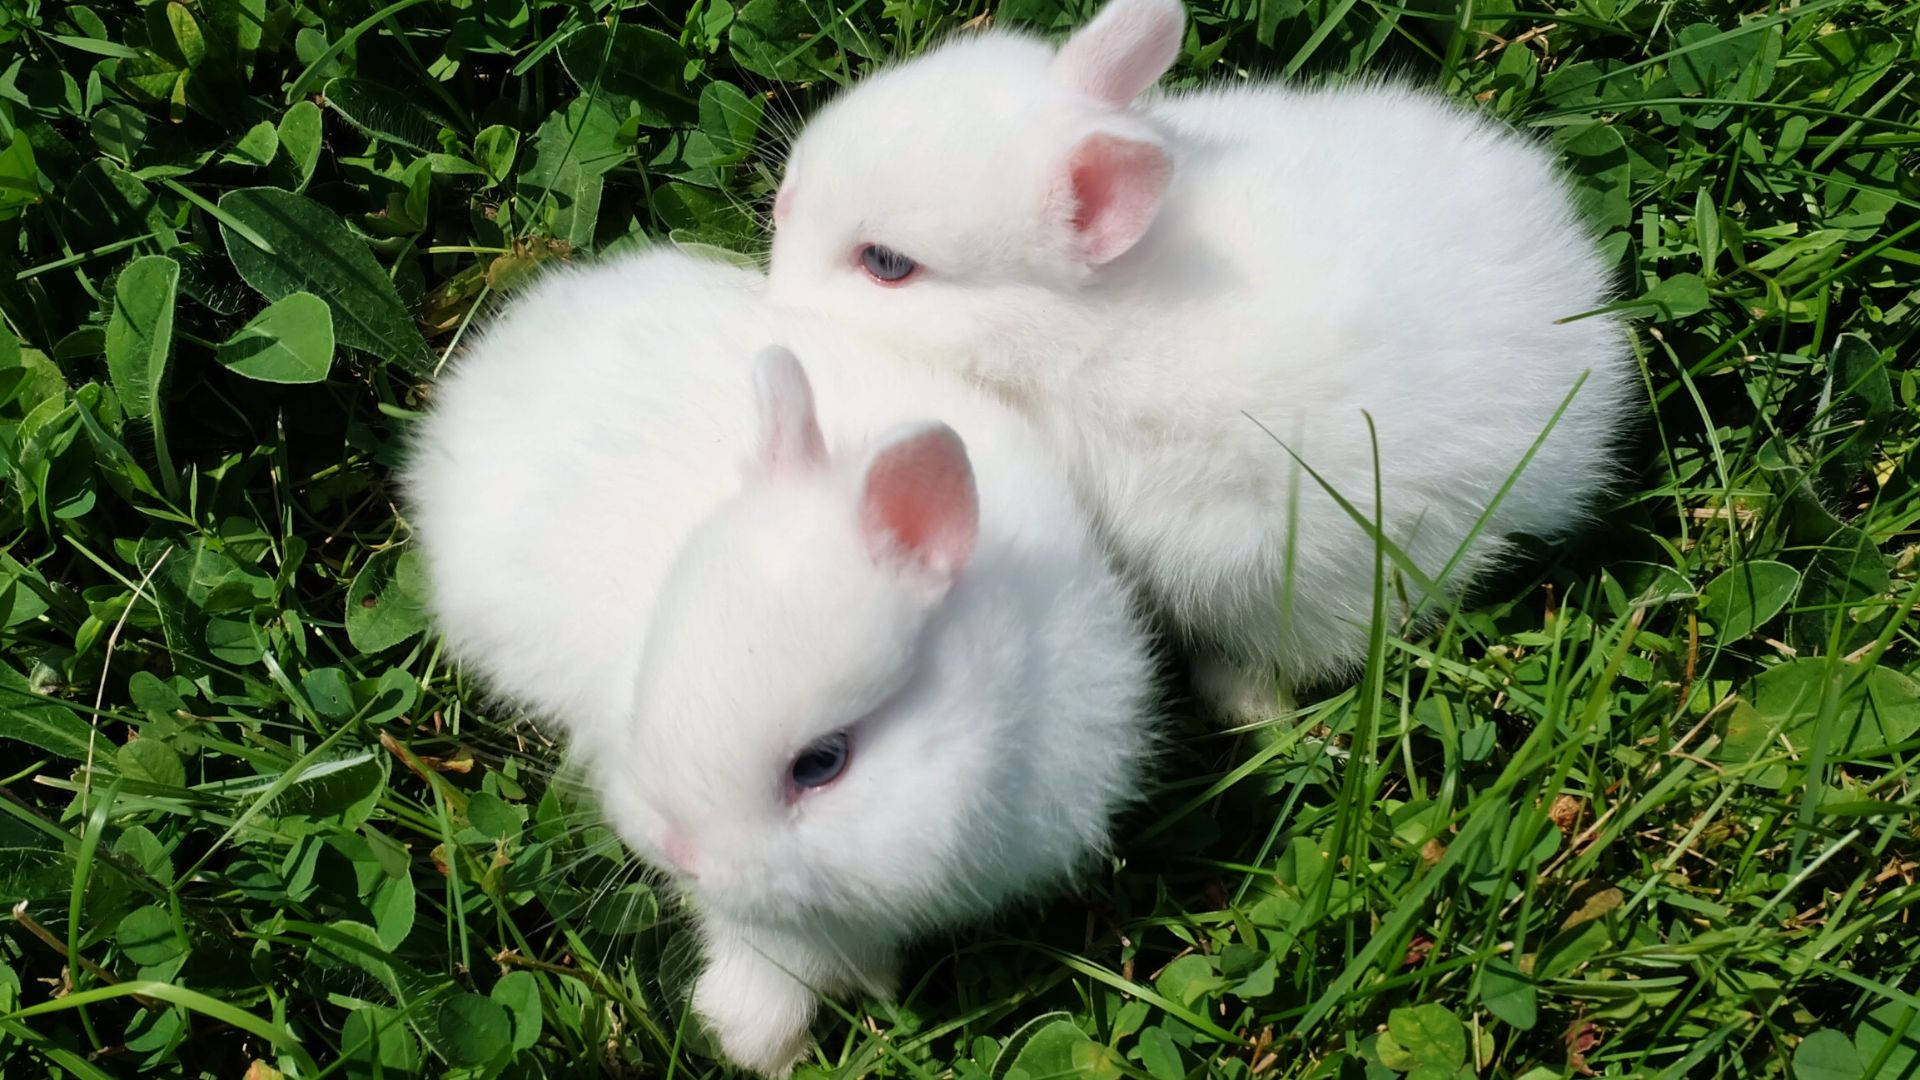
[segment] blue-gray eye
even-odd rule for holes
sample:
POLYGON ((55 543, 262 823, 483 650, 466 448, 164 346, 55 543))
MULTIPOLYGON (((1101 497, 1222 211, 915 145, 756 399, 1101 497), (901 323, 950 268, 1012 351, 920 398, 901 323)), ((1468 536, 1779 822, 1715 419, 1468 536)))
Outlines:
POLYGON ((912 274, 918 267, 914 260, 898 252, 883 246, 869 244, 860 251, 861 262, 868 273, 876 280, 883 283, 898 283, 912 274))
POLYGON ((850 756, 850 738, 846 732, 836 732, 814 740, 796 756, 790 768, 791 779, 799 788, 817 788, 827 785, 839 777, 846 767, 850 756))

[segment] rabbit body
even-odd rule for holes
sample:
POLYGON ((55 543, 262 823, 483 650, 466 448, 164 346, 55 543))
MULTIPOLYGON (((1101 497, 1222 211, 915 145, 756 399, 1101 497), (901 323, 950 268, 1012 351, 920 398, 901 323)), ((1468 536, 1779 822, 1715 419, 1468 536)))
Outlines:
POLYGON ((978 915, 1064 878, 1104 845, 1111 813, 1134 795, 1147 740, 1150 654, 1127 589, 1105 563, 1061 463, 1025 420, 949 375, 876 357, 823 324, 772 314, 758 274, 658 249, 588 269, 559 269, 528 287, 437 385, 406 476, 410 521, 427 566, 433 612, 453 653, 496 693, 562 726, 621 837, 647 862, 667 873, 698 915, 707 959, 693 1001, 731 1059, 771 1075, 785 1072, 803 1051, 817 992, 890 991, 899 947, 914 934, 978 915), (803 757, 838 738, 844 773, 815 786, 803 757), (780 352, 753 359, 771 341, 796 349, 807 367, 780 352))
POLYGON ((1580 522, 1608 478, 1632 385, 1623 325, 1608 315, 1561 322, 1608 303, 1608 273, 1546 150, 1487 119, 1430 95, 1387 84, 1313 90, 1258 83, 1163 95, 1148 89, 1177 54, 1182 15, 1173 0, 1115 0, 1062 48, 1003 31, 962 38, 858 84, 815 119, 795 144, 776 207, 771 294, 784 306, 829 315, 881 342, 984 385, 1036 418, 1073 462, 1075 481, 1117 558, 1191 637, 1238 672, 1219 692, 1269 698, 1269 672, 1290 683, 1342 673, 1363 658, 1375 604, 1375 521, 1415 602, 1460 588, 1496 560, 1514 533, 1554 537, 1580 522), (907 257, 916 269, 899 281, 879 281, 857 256, 872 244, 907 257))

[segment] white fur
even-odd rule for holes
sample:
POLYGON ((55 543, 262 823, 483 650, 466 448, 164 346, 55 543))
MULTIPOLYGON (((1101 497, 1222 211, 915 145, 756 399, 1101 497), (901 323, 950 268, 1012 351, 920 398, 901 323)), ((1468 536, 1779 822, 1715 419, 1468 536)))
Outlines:
POLYGON ((1585 384, 1444 583, 1454 591, 1495 560, 1512 534, 1557 535, 1577 523, 1608 476, 1615 438, 1633 398, 1624 325, 1610 316, 1558 323, 1609 301, 1607 273, 1545 149, 1486 118, 1422 92, 1389 85, 1310 90, 1255 83, 1109 105, 1084 88, 1117 80, 1075 67, 1160 55, 1176 0, 1115 0, 1062 53, 1031 37, 999 31, 964 37, 858 84, 815 118, 794 145, 773 252, 770 288, 777 303, 828 315, 897 350, 967 374, 1043 422, 1075 463, 1076 481, 1117 556, 1195 639, 1226 652, 1252 680, 1271 668, 1291 683, 1337 673, 1363 657, 1373 602, 1374 542, 1294 461, 1289 448, 1402 548, 1422 576, 1440 575, 1576 383, 1585 384), (1110 262, 1087 258, 1060 195, 1064 165, 1086 138, 1118 136, 1161 148, 1173 172, 1156 217, 1135 246, 1110 262), (922 268, 898 287, 878 287, 849 254, 872 242, 913 257, 922 268), (1081 39, 1116 32, 1152 37, 1148 43, 1081 39), (1368 414, 1378 439, 1379 505, 1368 414))
POLYGON ((438 385, 406 477, 415 539, 427 559, 437 620, 455 654, 498 691, 566 727, 624 840, 649 863, 673 873, 702 923, 708 960, 694 1002, 733 1059, 766 1073, 784 1073, 804 1048, 817 992, 888 991, 899 947, 911 934, 973 916, 1063 877, 1104 844, 1111 812, 1134 791, 1147 736, 1149 654, 1126 589, 1106 566, 1060 462, 1023 419, 948 375, 893 362, 808 319, 773 317, 757 274, 656 250, 589 269, 557 270, 522 295, 438 385), (880 557, 863 533, 857 502, 871 456, 937 418, 963 438, 978 493, 978 537, 962 570, 880 557), (789 801, 785 778, 795 752, 823 733, 854 729, 852 760, 839 782, 789 801), (756 406, 754 355, 771 341, 792 347, 811 378, 773 368, 758 372, 773 415, 756 406), (795 423, 810 419, 816 401, 825 459, 795 423), (762 460, 762 438, 777 443, 774 465, 762 460))

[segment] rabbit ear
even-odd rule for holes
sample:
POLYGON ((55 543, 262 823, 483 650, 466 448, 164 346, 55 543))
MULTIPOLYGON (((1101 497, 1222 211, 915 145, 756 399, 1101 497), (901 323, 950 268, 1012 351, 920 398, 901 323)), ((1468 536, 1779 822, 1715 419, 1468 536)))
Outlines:
POLYGON ((797 182, 791 156, 789 157, 775 197, 772 214, 776 224, 782 223, 790 216, 793 193, 797 182))
POLYGON ((1110 0, 1094 19, 1065 42, 1055 61, 1055 69, 1069 84, 1099 102, 1116 107, 1123 106, 1153 84, 1167 71, 1179 54, 1184 28, 1184 10, 1178 0, 1110 0))
POLYGON ((1061 182, 1072 210, 1070 224, 1080 256, 1093 265, 1103 264, 1129 251, 1143 236, 1156 216, 1171 173, 1171 163, 1164 149, 1150 140, 1125 136, 1106 131, 1096 131, 1082 139, 1069 156, 1061 182))
POLYGON ((812 390, 805 370, 791 351, 775 346, 764 350, 757 356, 755 378, 760 425, 760 456, 763 466, 771 473, 800 472, 822 467, 826 460, 824 440, 817 420, 812 390))
POLYGON ((978 535, 978 500, 971 465, 963 442, 951 428, 937 421, 903 427, 890 435, 874 454, 868 465, 860 499, 859 526, 871 554, 877 559, 904 559, 909 564, 946 576, 954 575, 968 562, 978 535))

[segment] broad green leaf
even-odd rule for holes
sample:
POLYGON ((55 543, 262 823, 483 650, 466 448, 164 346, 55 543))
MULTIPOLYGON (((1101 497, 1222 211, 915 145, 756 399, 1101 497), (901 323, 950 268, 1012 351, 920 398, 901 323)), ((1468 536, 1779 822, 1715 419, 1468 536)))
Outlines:
POLYGON ((169 257, 156 255, 135 260, 121 274, 115 284, 113 310, 106 337, 107 363, 122 407, 130 416, 149 417, 158 414, 160 394, 171 346, 174 303, 180 266, 169 257))
POLYGON ((156 255, 133 260, 115 281, 113 307, 105 338, 107 365, 120 406, 129 416, 146 418, 150 421, 161 476, 170 488, 176 481, 168 448, 161 398, 170 354, 179 266, 172 258, 156 255))
POLYGON ((738 8, 736 18, 727 35, 733 60, 747 71, 778 81, 797 82, 820 76, 829 70, 830 58, 837 50, 815 14, 819 9, 782 0, 751 0, 738 8))
POLYGON ((374 554, 355 577, 348 590, 345 620, 349 639, 357 649, 370 653, 384 650, 407 640, 425 629, 427 622, 424 570, 417 552, 411 549, 388 548, 374 554))
MULTIPOLYGON (((379 985, 392 991, 399 988, 398 970, 406 971, 405 964, 397 962, 393 952, 380 945, 373 927, 359 921, 347 919, 334 919, 320 927, 308 928, 313 940, 311 948, 314 954, 349 964, 373 978, 379 985)), ((271 888, 275 897, 290 891, 280 875, 276 874, 271 888)))
POLYGON ((628 150, 618 140, 619 121, 606 101, 581 98, 548 117, 535 134, 534 160, 519 177, 524 196, 537 197, 540 206, 553 214, 553 234, 569 241, 576 249, 590 248, 598 218, 604 174, 628 159, 628 150))
MULTIPOLYGON (((1084 19, 1085 13, 1069 0, 1005 0, 994 7, 995 24, 1020 27, 1042 33, 1064 32, 1078 26, 1084 19)), ((1277 10, 1271 13, 1263 9, 1260 13, 1261 25, 1266 28, 1268 19, 1300 14, 1299 5, 1273 5, 1277 10)), ((1260 38, 1263 45, 1272 45, 1271 29, 1263 29, 1260 38)))
POLYGON ((1803 277, 1806 266, 1823 267, 1831 263, 1838 255, 1847 238, 1844 229, 1822 229, 1797 237, 1775 247, 1745 264, 1750 271, 1774 273, 1783 283, 1803 277))
POLYGON ((400 1011, 367 1004, 350 1012, 341 1031, 340 1045, 347 1060, 369 1064, 377 1062, 389 1076, 415 1076, 422 1065, 420 1049, 400 1011))
POLYGON ((1491 1014, 1521 1031, 1531 1030, 1537 1022, 1537 995, 1533 983, 1511 965, 1502 960, 1489 960, 1481 969, 1481 1000, 1491 1014))
POLYGON ((1748 687, 1753 713, 1739 734, 1729 727, 1725 746, 1715 755, 1721 760, 1743 760, 1769 741, 1782 739, 1801 756, 1810 751, 1816 739, 1823 737, 1831 754, 1899 743, 1920 733, 1920 683, 1893 669, 1877 666, 1863 670, 1859 664, 1814 657, 1781 664, 1758 675, 1748 687))
POLYGON ((184 1010, 162 1007, 140 1010, 129 1023, 124 1043, 126 1049, 137 1053, 150 1055, 142 1064, 145 1068, 167 1060, 187 1030, 184 1010))
POLYGON ((70 709, 36 695, 27 679, 8 665, 0 663, 0 738, 12 739, 67 758, 85 760, 88 754, 93 729, 70 709))
POLYGON ((319 159, 322 147, 322 111, 312 101, 302 100, 290 106, 278 124, 278 134, 281 145, 293 167, 299 187, 304 187, 312 175, 319 159))
POLYGON ((157 738, 144 737, 133 739, 117 750, 116 759, 120 772, 124 776, 170 787, 184 787, 186 780, 185 767, 178 753, 157 738))
POLYGON ((1858 1055, 1854 1043, 1844 1033, 1823 1027, 1809 1034, 1795 1050, 1792 1059, 1794 1080, 1864 1080, 1865 1064, 1858 1055))
POLYGON ((1209 957, 1195 953, 1176 959, 1160 973, 1155 986, 1163 995, 1183 1005, 1190 1005, 1208 995, 1224 988, 1228 981, 1217 974, 1209 957))
POLYGON ((39 172, 31 143, 25 131, 15 129, 5 147, 0 150, 0 222, 18 216, 23 207, 40 201, 41 195, 39 172))
POLYGON ((1878 1059, 1882 1062, 1876 1077, 1899 1078, 1903 1080, 1920 1074, 1920 1010, 1897 1002, 1888 1002, 1877 1007, 1861 1021, 1855 1032, 1855 1043, 1862 1065, 1878 1059))
POLYGON ((267 21, 267 0, 214 0, 212 12, 209 17, 209 23, 214 29, 214 36, 226 44, 237 61, 243 75, 250 75, 267 21))
POLYGON ((324 381, 331 367, 334 345, 332 315, 327 303, 309 292, 293 292, 270 305, 218 348, 217 357, 223 365, 239 374, 265 382, 296 384, 324 381))
POLYGON ((1787 564, 1766 560, 1753 560, 1728 569, 1701 589, 1701 614, 1713 624, 1720 641, 1733 642, 1746 638, 1781 612, 1791 601, 1800 582, 1800 574, 1787 564))
POLYGON ((1186 1074, 1179 1047, 1165 1031, 1156 1026, 1144 1028, 1139 1034, 1135 1055, 1156 1080, 1183 1080, 1186 1074))
POLYGON ((195 606, 209 612, 247 611, 271 592, 272 580, 236 560, 216 538, 202 536, 195 538, 169 560, 166 570, 180 585, 187 600, 195 606))
POLYGON ((709 244, 731 251, 739 251, 755 243, 757 226, 750 214, 724 193, 686 183, 669 183, 656 189, 653 210, 673 231, 669 237, 684 248, 689 241, 709 244))
POLYGON ((187 72, 171 60, 151 50, 141 50, 135 57, 124 59, 119 66, 118 76, 136 99, 155 103, 171 101, 187 72))
POLYGON ((146 142, 150 120, 144 111, 124 103, 111 103, 97 110, 89 120, 89 128, 96 145, 103 151, 124 163, 130 162, 146 142))
POLYGON ((1699 249, 1702 274, 1711 277, 1716 273, 1716 267, 1721 251, 1722 237, 1719 213, 1709 186, 1704 185, 1697 190, 1691 225, 1696 245, 1699 249))
POLYGON ((171 857, 156 835, 144 826, 135 825, 127 828, 115 840, 113 846, 115 853, 129 860, 162 884, 171 884, 174 879, 174 870, 171 857))
POLYGON ((323 95, 329 106, 367 135, 423 153, 440 151, 438 132, 451 124, 424 105, 422 96, 403 93, 383 83, 355 78, 336 78, 326 84, 323 95))
POLYGON ((421 692, 417 680, 402 667, 390 667, 377 678, 363 680, 353 685, 353 697, 358 715, 366 725, 373 726, 394 718, 412 707, 421 692))
POLYGON ((1647 306, 1661 321, 1670 321, 1696 314, 1710 306, 1710 296, 1704 281, 1695 274, 1683 272, 1663 279, 1641 296, 1638 303, 1647 306))
POLYGON ((1407 1071, 1422 1067, 1438 1068, 1452 1072, 1465 1063, 1467 1055, 1466 1032, 1460 1021, 1443 1006, 1434 1003, 1391 1010, 1388 1019, 1388 1029, 1378 1042, 1382 1064, 1400 1071, 1407 1071))
POLYGON ((1006 1080, 1014 1071, 1016 1060, 1033 1036, 1059 1022, 1071 1020, 1068 1013, 1058 1011, 1045 1013, 1024 1023, 1001 1043, 989 1073, 991 1080, 1006 1080))
POLYGON ((1895 401, 1885 359, 1862 333, 1846 333, 1837 338, 1831 355, 1830 366, 1831 393, 1837 407, 1846 409, 1846 414, 1868 420, 1879 419, 1894 410, 1895 401))
POLYGON ((751 270, 758 270, 760 265, 752 255, 682 237, 671 237, 675 247, 688 253, 707 260, 724 263, 751 270))
POLYGON ((334 667, 316 669, 305 674, 301 681, 301 687, 313 709, 329 719, 340 720, 350 717, 354 711, 351 686, 344 672, 334 667))
POLYGON ((1578 205, 1589 224, 1600 231, 1624 227, 1630 222, 1629 185, 1631 168, 1625 142, 1611 126, 1596 123, 1573 129, 1560 137, 1560 145, 1578 205))
POLYGON ((131 961, 142 967, 153 967, 175 959, 187 951, 187 944, 182 940, 165 908, 157 905, 148 905, 140 908, 123 917, 115 933, 115 939, 121 950, 131 961))
POLYGON ((224 157, 222 161, 263 167, 272 163, 278 149, 279 137, 276 125, 270 121, 262 120, 247 131, 236 143, 232 150, 224 157))
POLYGON ((189 69, 196 68, 202 63, 209 50, 203 34, 188 7, 177 0, 168 0, 165 11, 167 20, 172 32, 175 44, 189 69))
POLYGON ((1723 31, 1709 23, 1696 23, 1682 28, 1675 36, 1676 46, 1687 51, 1671 59, 1669 73, 1683 94, 1712 95, 1734 79, 1762 49, 1764 34, 1737 30, 1723 31))
POLYGON ((1276 960, 1272 956, 1261 957, 1257 964, 1243 974, 1235 976, 1235 980, 1228 991, 1245 1001, 1259 1000, 1273 993, 1278 973, 1276 960))
POLYGON ((1569 109, 1584 108, 1597 111, 1599 106, 1632 99, 1641 89, 1638 73, 1629 69, 1631 65, 1626 60, 1603 59, 1594 61, 1580 61, 1559 66, 1541 82, 1541 95, 1558 107, 1569 109))
POLYGON ((1900 58, 1902 44, 1888 29, 1877 25, 1857 25, 1817 36, 1794 50, 1792 70, 1799 84, 1810 88, 1809 99, 1825 108, 1845 111, 1872 89, 1900 58))
POLYGON ((538 1040, 542 1030, 543 1012, 537 977, 529 971, 515 970, 504 975, 493 985, 489 997, 509 1013, 512 1023, 512 1048, 521 1051, 531 1048, 538 1040))
POLYGON ((170 717, 187 706, 181 694, 176 688, 150 672, 141 671, 133 674, 128 681, 128 695, 135 704, 154 718, 170 717))
POLYGON ((255 230, 273 246, 275 253, 264 252, 222 222, 224 245, 244 281, 273 302, 302 291, 318 295, 332 307, 338 341, 422 374, 431 370, 431 356, 388 277, 362 241, 353 236, 333 212, 301 196, 271 188, 249 188, 229 192, 218 201, 220 210, 255 230))
POLYGON ((1618 579, 1629 605, 1635 607, 1645 607, 1695 597, 1699 593, 1685 575, 1671 566, 1646 562, 1624 561, 1608 568, 1618 579))
POLYGON ((512 128, 502 125, 492 125, 480 131, 474 138, 475 158, 490 179, 496 183, 505 182, 512 174, 512 167, 518 152, 520 133, 512 128))
POLYGON ((208 654, 222 663, 235 667, 246 667, 260 662, 268 645, 250 618, 243 616, 213 616, 206 621, 205 638, 208 654))
POLYGON ((565 70, 585 94, 598 85, 598 100, 609 103, 624 116, 632 107, 645 127, 666 127, 691 117, 693 99, 681 76, 687 62, 680 42, 656 29, 624 22, 613 27, 611 43, 607 26, 596 24, 569 36, 557 51, 565 70))
MULTIPOLYGON (((68 387, 58 366, 39 350, 20 348, 10 332, 0 328, 0 349, 12 344, 9 350, 18 359, 12 365, 0 361, 0 404, 13 403, 18 411, 30 416, 40 406, 49 401, 66 401, 68 387)), ((23 420, 20 433, 24 437, 26 426, 23 420)))
POLYGON ((0 407, 12 401, 19 392, 28 375, 23 352, 17 337, 5 325, 0 325, 0 407))
POLYGON ((429 1042, 454 1066, 480 1066, 505 1056, 512 1049, 512 1019, 504 1007, 482 996, 467 992, 458 992, 444 997, 426 1010, 420 1025, 429 1042))
MULTIPOLYGON (((305 766, 294 780, 280 791, 265 810, 269 816, 281 819, 282 828, 293 824, 298 829, 298 822, 336 822, 343 828, 353 828, 366 819, 383 788, 386 777, 380 758, 368 751, 342 758, 312 762, 305 766)), ((236 789, 233 794, 244 800, 251 800, 257 788, 262 794, 283 776, 250 779, 248 787, 236 789)))
MULTIPOLYGON (((11 816, 0 815, 0 906, 9 909, 21 901, 59 895, 64 903, 72 882, 72 859, 56 839, 11 816)), ((0 704, 0 724, 5 724, 6 708, 0 704)), ((0 686, 0 699, 6 696, 5 686, 0 686)))
POLYGON ((612 935, 627 935, 649 928, 657 922, 661 899, 652 887, 644 883, 635 883, 616 890, 588 908, 586 915, 587 924, 597 932, 612 935))
POLYGON ((387 949, 398 949, 412 930, 416 915, 416 891, 411 877, 407 875, 385 878, 368 904, 369 909, 374 918, 374 927, 380 944, 387 949))
POLYGON ((1099 1080, 1120 1077, 1121 1070, 1111 1050, 1091 1039, 1068 1019, 1054 1019, 1034 1030, 1024 1041, 1012 1061, 1009 1071, 1016 1070, 1035 1080, 1072 1077, 1099 1080))
POLYGON ((520 826, 520 820, 507 803, 496 796, 486 792, 476 792, 470 798, 468 804, 468 818, 473 827, 490 839, 502 839, 518 833, 520 826))
POLYGON ((1793 646, 1811 656, 1833 647, 1848 653, 1877 626, 1872 619, 1855 621, 1852 608, 1877 599, 1891 586, 1890 565, 1870 534, 1844 525, 1824 540, 1810 562, 1800 587, 1790 625, 1793 646))
POLYGON ((147 232, 156 232, 162 246, 172 242, 175 233, 152 192, 144 182, 103 158, 81 168, 62 192, 61 217, 71 243, 84 248, 100 247, 147 232))
POLYGON ((1557 933, 1542 946, 1537 956, 1534 973, 1540 979, 1553 979, 1568 976, 1611 944, 1611 934, 1606 919, 1594 918, 1574 925, 1557 933))
POLYGON ((689 166, 709 166, 731 163, 745 158, 753 149, 765 103, 760 97, 751 97, 730 83, 717 81, 707 85, 701 92, 699 100, 699 128, 690 138, 683 157, 689 166))

